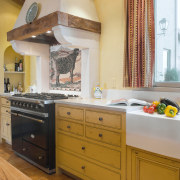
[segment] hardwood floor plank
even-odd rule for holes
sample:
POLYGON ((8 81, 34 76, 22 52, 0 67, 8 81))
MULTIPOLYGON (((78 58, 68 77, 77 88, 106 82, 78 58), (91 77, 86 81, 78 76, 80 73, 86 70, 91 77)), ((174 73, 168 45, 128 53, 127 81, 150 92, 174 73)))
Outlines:
MULTIPOLYGON (((14 153, 11 148, 11 146, 5 143, 1 143, 3 144, 0 144, 0 157, 8 161, 8 162, 33 180, 71 180, 73 179, 69 177, 63 174, 64 175, 52 174, 54 175, 49 175, 45 173, 39 169, 32 165, 26 161, 22 159, 15 154, 14 153)), ((1 170, 0 173, 1 174, 2 174, 1 170)), ((1 176, 0 178, 1 180, 1 176)), ((13 180, 12 178, 11 180, 13 180)))

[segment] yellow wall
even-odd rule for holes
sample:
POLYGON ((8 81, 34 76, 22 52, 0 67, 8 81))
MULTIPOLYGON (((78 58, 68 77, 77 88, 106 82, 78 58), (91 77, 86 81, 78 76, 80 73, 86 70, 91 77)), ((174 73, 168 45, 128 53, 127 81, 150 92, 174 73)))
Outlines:
POLYGON ((125 4, 126 0, 95 0, 95 2, 100 21, 102 24, 102 32, 100 42, 100 82, 101 86, 105 89, 110 89, 114 88, 119 89, 123 87, 123 79, 124 61, 125 53, 124 55, 125 49, 125 43, 126 23, 126 19, 125 4))
POLYGON ((7 31, 11 30, 13 27, 15 23, 19 13, 21 7, 12 1, 10 0, 0 0, 0 92, 3 92, 4 86, 4 72, 3 68, 4 62, 4 53, 5 49, 11 44, 8 42, 7 41, 7 34, 6 36, 7 31))

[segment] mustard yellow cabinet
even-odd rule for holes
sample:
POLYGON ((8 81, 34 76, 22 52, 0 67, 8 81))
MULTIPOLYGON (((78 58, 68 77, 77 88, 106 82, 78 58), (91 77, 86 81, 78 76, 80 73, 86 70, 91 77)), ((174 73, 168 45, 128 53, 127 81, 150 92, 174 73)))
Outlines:
POLYGON ((160 155, 147 152, 133 148, 127 147, 127 180, 180 180, 180 162, 177 160, 172 159, 167 157, 160 156, 160 155))
POLYGON ((11 112, 10 107, 10 102, 7 98, 1 97, 1 108, 0 106, 1 112, 1 139, 2 137, 5 141, 6 140, 7 143, 11 144, 12 140, 11 133, 11 119, 10 110, 11 112))
POLYGON ((125 113, 119 112, 102 110, 93 108, 87 108, 67 105, 61 104, 56 104, 56 161, 57 173, 59 169, 64 170, 82 179, 101 180, 126 180, 126 138, 125 113))

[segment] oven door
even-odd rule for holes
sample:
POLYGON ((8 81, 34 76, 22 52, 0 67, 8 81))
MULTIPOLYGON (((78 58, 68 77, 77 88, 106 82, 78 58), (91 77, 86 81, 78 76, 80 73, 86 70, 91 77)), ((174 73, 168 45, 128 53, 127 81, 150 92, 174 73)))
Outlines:
POLYGON ((23 147, 22 146, 22 142, 23 140, 46 150, 48 149, 48 133, 49 135, 48 128, 48 118, 41 117, 34 115, 22 112, 17 111, 13 111, 11 112, 12 126, 12 147, 15 151, 18 147, 17 146, 23 147))

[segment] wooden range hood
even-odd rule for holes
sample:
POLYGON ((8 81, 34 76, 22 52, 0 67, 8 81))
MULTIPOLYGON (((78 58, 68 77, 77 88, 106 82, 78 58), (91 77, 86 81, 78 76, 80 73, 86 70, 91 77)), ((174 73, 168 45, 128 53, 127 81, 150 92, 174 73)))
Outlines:
POLYGON ((101 23, 71 15, 63 12, 57 11, 36 20, 32 23, 30 24, 26 24, 22 26, 7 32, 7 40, 10 41, 16 40, 40 43, 52 45, 59 44, 59 43, 55 38, 53 33, 47 33, 47 31, 52 31, 52 28, 59 25, 65 26, 70 28, 74 28, 83 30, 100 34, 101 32, 101 23), (37 36, 35 38, 31 37, 33 36, 37 36))

